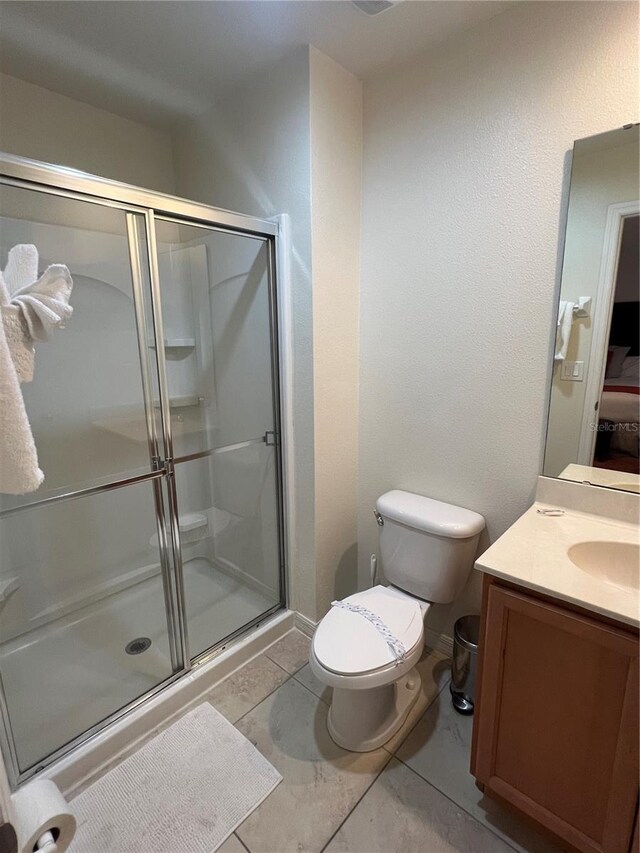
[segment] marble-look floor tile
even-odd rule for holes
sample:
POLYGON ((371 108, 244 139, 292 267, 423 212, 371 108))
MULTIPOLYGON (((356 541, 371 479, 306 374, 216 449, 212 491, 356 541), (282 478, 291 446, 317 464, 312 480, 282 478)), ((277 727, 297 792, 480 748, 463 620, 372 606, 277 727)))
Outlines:
POLYGON ((310 639, 299 631, 294 629, 264 651, 266 655, 290 674, 293 675, 308 662, 311 643, 310 639))
POLYGON ((473 717, 459 715, 452 707, 449 689, 445 687, 423 716, 397 752, 397 757, 418 773, 435 787, 516 849, 533 853, 557 853, 559 848, 539 834, 505 807, 483 795, 470 772, 470 752, 473 717))
POLYGON ((279 853, 311 851, 321 851, 390 758, 389 754, 383 749, 361 754, 347 752, 333 743, 327 731, 328 706, 295 680, 291 679, 239 721, 237 727, 282 774, 283 781, 237 830, 238 836, 252 853, 279 853))
POLYGON ((205 697, 220 713, 233 723, 253 708, 290 677, 284 670, 263 654, 250 661, 240 669, 233 673, 209 692, 205 697))
POLYGON ((247 853, 246 849, 236 835, 232 834, 221 846, 217 848, 217 853, 247 853))
POLYGON ((362 799, 326 848, 326 853, 428 853, 508 853, 511 848, 418 775, 394 758, 362 799))
POLYGON ((416 667, 421 675, 421 686, 420 693, 406 720, 400 729, 384 746, 389 752, 396 752, 422 715, 450 679, 450 660, 440 653, 426 648, 416 667))
POLYGON ((321 682, 313 673, 308 663, 295 673, 294 678, 306 687, 317 696, 329 705, 331 701, 332 688, 321 682))

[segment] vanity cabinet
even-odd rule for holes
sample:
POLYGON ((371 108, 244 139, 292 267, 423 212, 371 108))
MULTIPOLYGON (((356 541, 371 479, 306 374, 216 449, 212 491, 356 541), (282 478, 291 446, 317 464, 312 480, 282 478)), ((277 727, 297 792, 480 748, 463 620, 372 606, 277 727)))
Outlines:
POLYGON ((627 853, 633 848, 638 806, 638 635, 634 629, 485 575, 478 679, 479 687, 475 710, 471 770, 487 796, 494 797, 511 806, 576 850, 627 853))

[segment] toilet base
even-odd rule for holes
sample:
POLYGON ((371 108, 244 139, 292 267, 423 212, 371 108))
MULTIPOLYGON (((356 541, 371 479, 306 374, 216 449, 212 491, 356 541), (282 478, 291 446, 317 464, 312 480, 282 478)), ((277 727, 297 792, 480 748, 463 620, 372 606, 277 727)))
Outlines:
POLYGON ((334 687, 332 700, 327 722, 329 733, 336 744, 347 750, 357 752, 366 752, 374 750, 383 745, 398 731, 405 721, 420 692, 421 678, 417 668, 412 668, 396 682, 379 687, 361 690, 334 687))

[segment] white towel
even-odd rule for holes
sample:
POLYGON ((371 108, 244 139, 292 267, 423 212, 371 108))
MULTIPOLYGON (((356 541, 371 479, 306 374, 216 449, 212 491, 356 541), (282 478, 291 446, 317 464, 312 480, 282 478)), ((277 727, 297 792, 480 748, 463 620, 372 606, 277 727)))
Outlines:
POLYGON ((560 301, 558 315, 556 338, 555 353, 554 360, 557 362, 563 361, 566 357, 572 328, 575 303, 568 301, 560 301))
POLYGON ((20 244, 10 250, 6 269, 0 275, 4 280, 9 298, 8 304, 0 302, 7 341, 20 382, 33 380, 35 341, 47 341, 55 327, 62 327, 73 312, 69 302, 73 284, 68 268, 60 263, 48 267, 39 279, 37 274, 38 264, 38 250, 34 245, 20 244))
POLYGON ((2 274, 9 294, 10 295, 21 287, 35 281, 38 277, 38 250, 34 244, 20 244, 15 246, 9 251, 7 264, 2 274))
MULTIPOLYGON (((26 411, 17 375, 5 335, 4 323, 0 322, 0 492, 11 494, 22 494, 36 490, 43 481, 44 476, 38 465, 37 453, 26 411)), ((0 303, 8 303, 8 294, 4 283, 0 276, 0 303)))
POLYGON ((73 284, 67 266, 56 264, 48 267, 38 279, 38 252, 34 245, 17 245, 10 250, 6 268, 0 276, 0 492, 11 494, 23 494, 36 490, 44 480, 44 475, 39 467, 36 448, 20 388, 20 382, 31 381, 33 376, 35 341, 48 340, 53 329, 62 326, 73 310, 68 304, 73 284))

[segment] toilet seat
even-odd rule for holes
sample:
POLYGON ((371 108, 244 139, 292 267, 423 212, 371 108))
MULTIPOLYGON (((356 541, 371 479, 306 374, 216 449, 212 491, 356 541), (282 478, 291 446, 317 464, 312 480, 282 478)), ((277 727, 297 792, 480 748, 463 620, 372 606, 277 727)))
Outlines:
POLYGON ((417 645, 422 646, 423 634, 423 613, 418 601, 398 591, 382 586, 378 586, 345 598, 346 603, 362 606, 379 617, 396 638, 401 642, 405 650, 405 661, 398 661, 387 641, 372 622, 359 613, 334 606, 321 621, 313 637, 313 655, 317 663, 326 671, 335 675, 350 678, 388 672, 391 679, 398 676, 398 671, 409 657, 414 658, 417 645))

